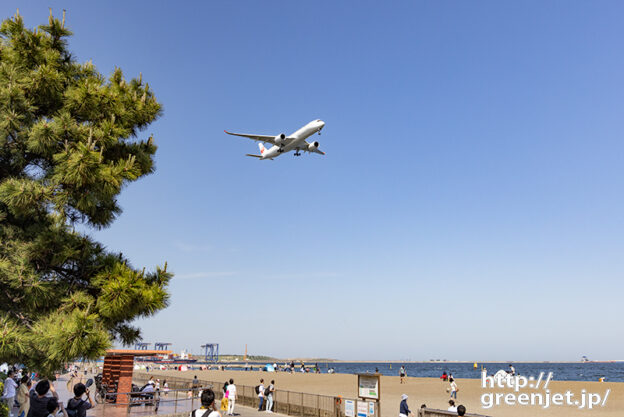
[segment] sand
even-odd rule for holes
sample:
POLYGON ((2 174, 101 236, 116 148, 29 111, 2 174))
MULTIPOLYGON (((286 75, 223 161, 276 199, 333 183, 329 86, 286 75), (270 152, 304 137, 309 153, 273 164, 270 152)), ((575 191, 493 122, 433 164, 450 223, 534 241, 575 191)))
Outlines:
MULTIPOLYGON (((501 405, 486 409, 481 407, 481 397, 484 393, 495 392, 511 392, 491 389, 482 389, 480 380, 472 379, 456 379, 459 389, 457 403, 465 405, 469 413, 477 413, 495 417, 521 417, 532 416, 556 417, 593 416, 620 417, 624 416, 624 383, 608 382, 604 383, 579 381, 552 381, 548 387, 552 394, 559 392, 565 393, 568 389, 580 397, 582 389, 589 393, 599 393, 602 397, 607 389, 611 391, 604 407, 597 406, 590 410, 586 409, 581 410, 573 406, 551 406, 545 409, 539 406, 515 406, 501 405)), ((262 377, 267 381, 272 379, 276 381, 276 389, 336 396, 341 395, 347 398, 357 398, 357 375, 335 374, 270 373, 257 371, 186 371, 188 372, 154 370, 149 374, 166 376, 184 377, 190 380, 196 375, 202 380, 223 382, 232 377, 237 385, 256 386, 262 377)), ((446 390, 449 384, 438 379, 407 377, 407 384, 400 384, 399 377, 391 376, 381 376, 381 417, 397 417, 402 393, 409 395, 408 404, 414 410, 424 403, 431 408, 447 409, 449 396, 446 390)), ((520 393, 543 392, 524 388, 520 393)))

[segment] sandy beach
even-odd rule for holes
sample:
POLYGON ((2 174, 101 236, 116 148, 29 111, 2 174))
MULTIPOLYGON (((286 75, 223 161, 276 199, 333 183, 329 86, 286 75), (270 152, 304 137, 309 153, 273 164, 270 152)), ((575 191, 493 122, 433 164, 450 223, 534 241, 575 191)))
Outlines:
MULTIPOLYGON (((507 393, 511 390, 482 389, 480 380, 472 379, 456 379, 459 389, 456 403, 466 405, 468 412, 483 414, 495 417, 518 417, 533 416, 537 417, 576 416, 624 416, 624 383, 606 383, 579 381, 552 381, 548 387, 551 393, 564 393, 569 390, 577 396, 584 390, 589 393, 599 393, 602 397, 607 389, 611 389, 605 407, 597 406, 590 410, 571 406, 551 406, 547 408, 536 406, 515 406, 501 405, 486 409, 481 407, 481 397, 484 393, 495 392, 507 393)), ((250 372, 238 371, 153 371, 149 374, 191 379, 196 375, 203 380, 224 382, 232 377, 236 384, 253 386, 257 385, 260 378, 276 380, 276 388, 291 391, 355 398, 357 394, 357 379, 356 375, 334 374, 271 373, 256 371, 250 372)), ((409 395, 408 405, 414 410, 424 404, 431 408, 447 409, 449 396, 446 390, 448 384, 438 379, 407 377, 407 384, 400 384, 399 377, 381 376, 381 405, 382 417, 397 417, 401 393, 409 395)), ((544 392, 524 388, 519 393, 544 392)))

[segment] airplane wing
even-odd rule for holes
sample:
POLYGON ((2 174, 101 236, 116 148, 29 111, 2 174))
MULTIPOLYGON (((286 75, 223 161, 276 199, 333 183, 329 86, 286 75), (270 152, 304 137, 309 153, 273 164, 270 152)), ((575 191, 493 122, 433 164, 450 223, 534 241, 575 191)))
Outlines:
POLYGON ((240 133, 234 133, 224 130, 225 133, 236 136, 245 137, 256 141, 263 142, 271 143, 271 144, 275 145, 275 136, 261 135, 244 134, 240 133))

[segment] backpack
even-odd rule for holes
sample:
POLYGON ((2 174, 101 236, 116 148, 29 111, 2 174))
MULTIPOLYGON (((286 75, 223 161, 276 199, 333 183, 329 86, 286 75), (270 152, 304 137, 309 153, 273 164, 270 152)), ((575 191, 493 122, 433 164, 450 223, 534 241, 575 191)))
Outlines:
POLYGON ((260 385, 257 385, 255 388, 256 395, 257 394, 261 393, 260 392, 260 385))
POLYGON ((78 409, 86 402, 84 400, 80 400, 77 405, 76 405, 72 408, 69 407, 71 399, 70 401, 69 399, 66 409, 66 411, 69 417, 76 417, 78 413, 78 409))
POLYGON ((266 388, 264 392, 264 395, 267 396, 270 394, 271 394, 270 387, 270 386, 266 388))

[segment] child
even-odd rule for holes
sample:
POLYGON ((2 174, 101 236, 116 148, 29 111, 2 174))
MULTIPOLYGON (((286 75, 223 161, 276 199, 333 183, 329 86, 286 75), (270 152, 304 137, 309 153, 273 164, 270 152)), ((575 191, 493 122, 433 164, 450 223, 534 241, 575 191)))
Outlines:
POLYGON ((68 417, 68 415, 66 411, 63 406, 62 401, 60 404, 57 399, 58 398, 52 397, 48 399, 47 407, 48 413, 49 413, 47 417, 68 417))

